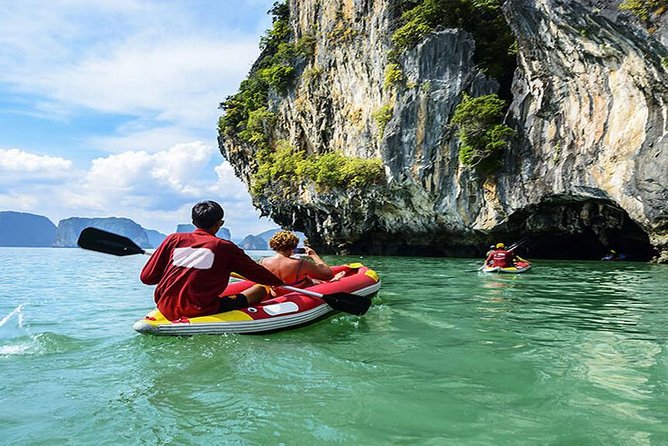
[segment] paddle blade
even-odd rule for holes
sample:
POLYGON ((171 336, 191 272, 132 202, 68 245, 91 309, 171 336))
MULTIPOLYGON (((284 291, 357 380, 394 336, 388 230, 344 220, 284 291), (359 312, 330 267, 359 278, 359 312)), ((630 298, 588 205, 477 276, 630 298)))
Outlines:
POLYGON ((360 316, 367 312, 371 304, 371 298, 367 296, 362 296, 346 293, 334 293, 332 294, 328 294, 322 295, 322 299, 331 307, 336 310, 360 316))
POLYGON ((120 256, 125 256, 137 254, 144 254, 145 251, 128 238, 117 234, 91 227, 83 229, 80 235, 77 243, 81 248, 98 252, 120 256))

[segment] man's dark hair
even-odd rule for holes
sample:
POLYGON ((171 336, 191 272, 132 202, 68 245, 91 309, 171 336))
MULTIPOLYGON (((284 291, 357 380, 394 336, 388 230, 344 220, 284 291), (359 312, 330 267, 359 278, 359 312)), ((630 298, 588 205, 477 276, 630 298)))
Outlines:
POLYGON ((207 230, 211 228, 224 217, 224 210, 219 204, 213 201, 204 201, 196 204, 192 209, 192 223, 198 228, 207 230))

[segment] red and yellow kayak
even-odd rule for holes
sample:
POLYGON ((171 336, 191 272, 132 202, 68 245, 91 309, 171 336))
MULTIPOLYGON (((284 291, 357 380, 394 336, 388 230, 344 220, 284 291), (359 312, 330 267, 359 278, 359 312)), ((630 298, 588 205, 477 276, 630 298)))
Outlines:
MULTIPOLYGON (((309 324, 335 313, 331 307, 321 299, 297 292, 291 292, 263 301, 259 304, 240 309, 212 315, 169 321, 156 309, 133 325, 134 330, 142 334, 165 335, 184 335, 238 333, 255 333, 276 331, 309 324)), ((314 285, 306 289, 322 294, 330 294, 339 292, 372 297, 380 290, 381 282, 376 272, 359 263, 331 267, 334 273, 345 272, 344 276, 338 280, 314 285)), ((225 291, 226 295, 237 294, 254 284, 248 281, 232 282, 225 291)))
POLYGON ((497 273, 518 274, 523 273, 528 271, 532 268, 532 264, 527 261, 517 261, 514 266, 510 267, 495 267, 486 265, 482 268, 482 272, 489 273, 497 273))

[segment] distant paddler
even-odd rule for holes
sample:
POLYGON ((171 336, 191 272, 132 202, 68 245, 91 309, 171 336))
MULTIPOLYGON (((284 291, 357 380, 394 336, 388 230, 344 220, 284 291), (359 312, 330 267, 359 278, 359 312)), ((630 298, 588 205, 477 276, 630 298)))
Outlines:
POLYGON ((612 249, 608 252, 609 253, 600 260, 604 261, 617 261, 624 260, 626 259, 626 255, 621 253, 616 253, 618 252, 612 249))
POLYGON ((508 268, 516 266, 517 262, 531 263, 522 258, 514 252, 516 248, 525 243, 527 238, 515 243, 506 249, 505 244, 502 242, 497 243, 492 250, 488 252, 487 257, 484 262, 484 266, 503 268, 508 268))
POLYGON ((504 243, 500 242, 495 245, 495 249, 490 252, 487 257, 484 263, 486 265, 494 267, 506 268, 514 266, 515 262, 516 256, 512 250, 506 250, 504 243))

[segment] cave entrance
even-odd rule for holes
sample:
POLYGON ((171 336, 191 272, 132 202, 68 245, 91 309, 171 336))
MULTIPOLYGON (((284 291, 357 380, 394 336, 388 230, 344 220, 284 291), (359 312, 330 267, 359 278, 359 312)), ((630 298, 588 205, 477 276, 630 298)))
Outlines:
POLYGON ((612 202, 605 200, 576 201, 571 197, 560 197, 547 200, 538 205, 529 207, 513 215, 508 222, 507 240, 511 241, 512 236, 516 236, 517 240, 528 236, 527 243, 517 250, 519 254, 531 258, 558 259, 599 260, 613 250, 618 254, 623 254, 625 260, 648 261, 658 254, 651 244, 647 233, 629 217, 628 213, 612 202))

